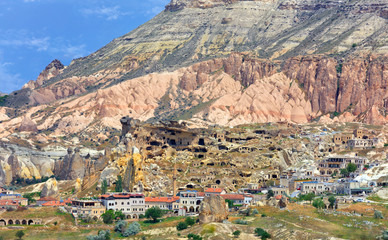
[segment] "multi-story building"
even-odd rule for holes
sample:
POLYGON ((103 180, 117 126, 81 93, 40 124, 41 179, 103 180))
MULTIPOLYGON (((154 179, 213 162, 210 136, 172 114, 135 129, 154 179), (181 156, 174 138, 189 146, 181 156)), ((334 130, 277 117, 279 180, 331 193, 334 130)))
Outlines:
POLYGON ((176 206, 174 203, 178 202, 180 198, 181 197, 146 197, 145 200, 145 209, 147 209, 153 207, 158 207, 163 210, 175 210, 174 206, 176 206))
POLYGON ((203 192, 191 191, 182 191, 184 192, 180 192, 180 199, 179 201, 180 205, 180 209, 184 210, 184 214, 183 215, 187 213, 198 213, 200 205, 203 200, 205 195, 203 192))
POLYGON ((102 204, 106 207, 106 211, 111 209, 115 211, 120 211, 125 214, 128 219, 138 219, 141 214, 144 215, 146 210, 145 201, 145 195, 138 193, 115 193, 111 194, 105 194, 100 197, 102 204))
POLYGON ((334 173, 339 173, 341 168, 342 169, 346 168, 349 163, 353 163, 357 166, 357 170, 355 171, 361 172, 368 160, 364 157, 354 156, 332 156, 326 158, 319 162, 319 171, 321 176, 329 176, 334 173))
POLYGON ((101 216, 105 211, 105 207, 103 206, 101 201, 95 200, 72 200, 71 207, 71 211, 72 215, 76 218, 80 218, 93 217, 100 218, 101 216))
POLYGON ((355 148, 363 148, 361 149, 371 148, 377 145, 379 141, 379 139, 378 138, 374 138, 372 139, 352 139, 348 141, 348 147, 352 149, 355 148))
POLYGON ((301 182, 300 185, 300 190, 302 194, 313 193, 318 195, 327 192, 332 192, 333 188, 333 184, 329 183, 313 181, 309 181, 307 182, 301 182))

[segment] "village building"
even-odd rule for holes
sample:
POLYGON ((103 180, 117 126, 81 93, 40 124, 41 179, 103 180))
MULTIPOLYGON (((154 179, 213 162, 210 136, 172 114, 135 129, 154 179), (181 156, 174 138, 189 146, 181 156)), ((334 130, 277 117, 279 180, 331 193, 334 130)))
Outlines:
POLYGON ((300 190, 302 194, 314 193, 314 194, 318 195, 322 194, 326 192, 331 192, 333 189, 333 184, 324 182, 308 181, 310 182, 302 182, 300 185, 300 190))
POLYGON ((349 163, 354 163, 357 167, 357 171, 360 172, 363 170, 364 166, 368 162, 367 158, 363 157, 355 156, 350 156, 344 155, 346 156, 334 156, 328 157, 319 162, 318 166, 320 174, 321 175, 325 176, 329 176, 335 173, 337 174, 340 173, 340 169, 342 169, 346 168, 349 163))
POLYGON ((100 196, 102 203, 106 208, 108 210, 120 211, 125 214, 128 219, 138 219, 140 215, 144 215, 146 209, 145 202, 145 198, 144 194, 136 193, 114 193, 112 194, 105 194, 100 196))
MULTIPOLYGON (((16 205, 27 206, 28 204, 28 200, 27 198, 23 198, 21 194, 11 192, 7 191, 2 191, 5 193, 0 193, 0 200, 4 200, 3 201, 2 203, 8 205, 6 204, 16 203, 16 205)), ((0 206, 4 206, 2 205, 0 204, 0 206)))
POLYGON ((184 191, 179 193, 180 197, 179 201, 180 205, 179 204, 180 211, 180 215, 185 215, 188 213, 199 213, 199 207, 205 196, 205 193, 201 192, 193 191, 184 191))
POLYGON ((269 189, 272 190, 274 194, 274 196, 285 195, 289 195, 289 188, 285 186, 274 186, 269 189))
POLYGON ((339 145, 345 145, 349 142, 348 141, 354 138, 354 135, 349 133, 348 134, 344 133, 340 133, 342 134, 336 134, 333 136, 333 140, 334 144, 338 146, 339 145))
POLYGON ((72 215, 76 218, 85 218, 89 217, 94 218, 100 218, 103 213, 105 213, 105 207, 103 206, 101 201, 95 200, 72 200, 71 207, 70 207, 72 215))
POLYGON ((219 195, 226 194, 226 191, 224 189, 218 188, 207 188, 203 191, 205 192, 205 196, 215 195, 219 195))
POLYGON ((54 200, 54 202, 58 200, 58 199, 51 197, 44 197, 39 199, 36 201, 37 206, 38 205, 41 206, 46 203, 49 202, 53 202, 54 200))
POLYGON ((230 200, 233 204, 235 206, 243 206, 244 204, 244 199, 245 199, 243 194, 224 194, 220 196, 226 200, 230 200))
POLYGON ((375 147, 378 145, 379 141, 379 139, 378 138, 375 138, 371 139, 352 139, 348 141, 348 147, 351 149, 357 148, 364 149, 375 147))
POLYGON ((176 206, 180 206, 176 204, 173 204, 178 202, 180 197, 145 197, 145 208, 146 210, 152 207, 158 207, 163 210, 176 210, 176 206))

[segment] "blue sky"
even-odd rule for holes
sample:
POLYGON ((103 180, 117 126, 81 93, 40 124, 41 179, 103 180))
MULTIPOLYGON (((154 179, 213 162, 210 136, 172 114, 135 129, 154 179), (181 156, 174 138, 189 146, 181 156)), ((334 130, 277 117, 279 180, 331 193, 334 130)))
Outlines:
POLYGON ((59 59, 64 65, 68 65, 72 59, 88 55, 94 52, 108 43, 115 38, 127 33, 144 23, 163 10, 170 0, 38 0, 0 0, 0 92, 9 93, 20 88, 30 80, 35 80, 41 71, 54 59, 59 59))

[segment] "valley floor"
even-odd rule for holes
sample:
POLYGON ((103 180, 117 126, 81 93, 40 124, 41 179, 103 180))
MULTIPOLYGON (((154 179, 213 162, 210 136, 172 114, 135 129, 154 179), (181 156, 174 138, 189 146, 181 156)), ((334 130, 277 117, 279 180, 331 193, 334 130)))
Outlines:
MULTIPOLYGON (((335 212, 323 210, 318 210, 311 206, 306 206, 292 203, 284 210, 267 206, 257 207, 259 214, 247 217, 232 212, 227 223, 197 224, 183 231, 177 231, 176 226, 179 222, 184 220, 183 216, 166 218, 157 224, 152 224, 145 221, 141 221, 142 232, 135 236, 126 239, 139 239, 145 238, 158 240, 163 239, 187 239, 186 236, 190 233, 201 235, 205 239, 234 239, 232 233, 237 230, 241 230, 241 234, 238 239, 259 239, 254 233, 255 228, 262 228, 271 234, 272 239, 329 239, 333 238, 350 239, 375 239, 382 234, 382 231, 388 229, 388 219, 374 219, 373 214, 375 209, 380 210, 386 218, 388 211, 386 206, 379 204, 356 203, 345 209, 335 212), (242 219, 247 221, 247 225, 235 224, 236 219, 242 219)), ((56 208, 39 208, 13 212, 5 212, 0 215, 1 218, 20 217, 27 217, 32 216, 43 219, 44 225, 21 227, 22 226, 0 227, 0 236, 4 239, 16 239, 15 233, 22 228, 26 234, 24 239, 35 240, 50 240, 59 239, 63 240, 84 239, 89 235, 96 235, 100 229, 110 229, 112 233, 112 239, 125 239, 113 232, 113 225, 106 225, 102 223, 88 224, 80 223, 76 226, 74 220, 71 215, 59 212, 56 208)))

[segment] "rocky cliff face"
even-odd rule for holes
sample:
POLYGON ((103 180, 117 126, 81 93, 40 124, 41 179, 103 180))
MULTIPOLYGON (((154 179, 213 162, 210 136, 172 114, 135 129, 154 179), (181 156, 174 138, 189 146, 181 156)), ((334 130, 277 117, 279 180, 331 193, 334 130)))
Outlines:
POLYGON ((203 0, 199 1, 174 0, 156 17, 133 31, 116 39, 98 51, 86 57, 75 60, 66 69, 57 61, 52 62, 35 82, 27 84, 20 92, 11 94, 6 100, 6 106, 11 107, 0 111, 8 113, 17 108, 14 114, 7 114, 2 136, 12 133, 25 114, 36 123, 38 130, 51 129, 56 134, 78 132, 93 125, 116 127, 121 116, 128 115, 142 120, 173 119, 190 119, 230 125, 255 122, 276 121, 306 122, 323 115, 337 112, 339 121, 363 121, 367 123, 385 124, 386 120, 388 34, 386 13, 388 6, 385 0, 335 1, 308 0, 304 1, 274 0, 240 1, 234 0, 203 0))

